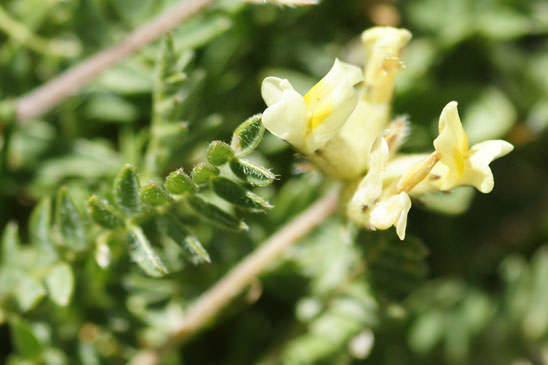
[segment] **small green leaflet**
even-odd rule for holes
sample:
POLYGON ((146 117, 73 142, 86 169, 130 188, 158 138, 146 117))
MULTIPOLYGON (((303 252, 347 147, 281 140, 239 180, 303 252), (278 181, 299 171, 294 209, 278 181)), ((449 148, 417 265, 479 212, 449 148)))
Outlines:
POLYGON ((115 180, 114 185, 114 195, 116 203, 121 210, 128 214, 134 215, 140 211, 139 185, 138 178, 134 168, 128 164, 120 171, 115 180))
POLYGON ((164 264, 154 250, 141 228, 133 225, 128 232, 128 238, 130 254, 133 260, 149 275, 155 277, 160 277, 168 274, 168 271, 164 264))
POLYGON ((88 200, 88 210, 94 222, 106 228, 114 229, 118 227, 123 226, 124 223, 122 219, 118 217, 110 205, 106 202, 99 199, 96 195, 92 195, 88 200))
POLYGON ((222 165, 226 163, 233 158, 234 154, 231 147, 227 144, 223 142, 219 141, 213 141, 209 146, 207 154, 207 160, 213 165, 218 166, 222 165))
POLYGON ((235 151, 237 156, 244 156, 252 152, 259 144, 263 137, 265 129, 262 123, 262 114, 257 114, 248 119, 237 128, 234 132, 231 143, 231 148, 235 151))
POLYGON ((161 187, 155 184, 151 184, 144 186, 141 190, 141 197, 142 201, 149 205, 154 206, 159 206, 169 202, 172 200, 168 193, 161 187))
POLYGON ((271 184, 275 179, 275 175, 267 169, 253 165, 253 164, 245 160, 232 159, 230 163, 230 167, 233 173, 240 178, 244 180, 250 184, 257 186, 266 186, 271 184))
POLYGON ((245 189, 240 185, 224 177, 215 177, 212 181, 211 185, 214 191, 218 196, 231 203, 246 208, 261 211, 272 207, 268 202, 264 200, 259 196, 245 189))
POLYGON ((187 193, 193 193, 197 191, 197 187, 189 176, 181 168, 177 170, 170 173, 166 179, 164 184, 167 191, 173 194, 177 195, 187 193))

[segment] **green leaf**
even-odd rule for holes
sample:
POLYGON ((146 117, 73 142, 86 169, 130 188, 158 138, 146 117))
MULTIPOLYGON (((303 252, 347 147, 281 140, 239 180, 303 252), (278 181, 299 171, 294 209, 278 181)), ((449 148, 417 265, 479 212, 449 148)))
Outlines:
POLYGON ((23 319, 18 317, 14 317, 10 322, 12 341, 18 353, 28 358, 33 358, 39 355, 42 350, 42 346, 38 339, 35 335, 33 331, 28 322, 23 319))
POLYGON ((95 195, 92 195, 88 200, 87 204, 89 213, 92 218, 94 222, 106 228, 113 229, 124 225, 123 220, 117 216, 113 209, 107 202, 100 199, 95 195))
POLYGON ((64 245, 72 247, 76 249, 82 249, 85 245, 85 235, 83 222, 80 214, 73 202, 66 187, 62 187, 58 193, 56 203, 56 224, 64 240, 64 245))
POLYGON ((60 306, 67 306, 73 291, 74 281, 73 272, 70 266, 64 262, 60 262, 53 267, 48 274, 45 280, 45 283, 49 293, 49 295, 53 302, 60 306))
POLYGON ((167 191, 173 194, 177 195, 187 193, 194 193, 197 191, 197 187, 188 175, 184 172, 185 171, 181 168, 177 170, 170 173, 166 179, 164 184, 167 191))
POLYGON ((266 168, 256 166, 245 160, 234 159, 230 161, 230 167, 233 173, 240 178, 253 185, 260 186, 266 186, 271 184, 275 179, 275 175, 266 168))
POLYGON ((188 198, 189 204, 194 210, 205 218, 214 223, 220 224, 222 226, 229 229, 236 230, 247 230, 248 228, 246 224, 233 216, 227 213, 213 204, 207 202, 200 197, 196 196, 192 196, 188 198))
POLYGON ((29 226, 29 230, 31 241, 43 247, 51 247, 50 233, 51 219, 51 199, 47 197, 41 200, 34 209, 30 217, 29 226))
POLYGON ((209 162, 213 165, 217 166, 222 165, 228 162, 234 155, 234 153, 229 145, 221 141, 213 141, 209 146, 207 154, 207 158, 209 162))
POLYGON ((212 187, 216 194, 223 199, 231 203, 245 208, 257 210, 263 210, 271 208, 273 207, 259 196, 245 189, 240 185, 224 177, 217 177, 212 180, 212 187))
POLYGON ((119 173, 116 178, 114 184, 114 192, 115 200, 119 208, 126 213, 132 215, 138 213, 141 207, 139 196, 139 183, 137 175, 133 166, 127 164, 119 173))
POLYGON ((143 202, 152 206, 157 206, 162 205, 171 201, 172 200, 168 193, 162 188, 155 184, 149 184, 141 189, 141 198, 143 202))
POLYGON ((8 222, 4 230, 2 238, 2 260, 4 265, 8 265, 14 261, 18 254, 20 247, 19 232, 18 234, 19 228, 16 222, 8 222))
POLYGON ((41 282, 37 279, 29 276, 23 276, 20 280, 16 289, 15 296, 18 303, 22 311, 27 311, 35 307, 38 303, 43 297, 47 293, 43 286, 41 282))
POLYGON ((185 245, 191 252, 195 253, 193 259, 195 263, 199 263, 203 262, 210 263, 212 262, 208 253, 195 236, 187 236, 184 241, 185 245))
POLYGON ((392 232, 386 232, 382 234, 373 234, 364 232, 365 252, 370 281, 378 293, 387 297, 398 300, 403 298, 422 283, 428 271, 428 267, 425 259, 428 254, 428 250, 424 244, 416 238, 408 237, 403 241, 398 240, 394 237, 392 232))
POLYGON ((265 129, 261 119, 262 115, 260 113, 249 118, 234 131, 231 143, 231 146, 238 156, 245 156, 254 150, 262 140, 265 129))
POLYGON ((175 216, 167 216, 166 221, 167 233, 170 238, 178 244, 183 246, 192 256, 193 263, 197 264, 205 262, 210 263, 211 261, 210 256, 201 244, 183 225, 175 216))
POLYGON ((202 162, 195 166, 191 173, 191 176, 194 183, 198 185, 205 184, 212 178, 219 175, 219 169, 211 164, 202 162))
POLYGON ((128 239, 130 247, 130 254, 133 260, 150 276, 157 277, 165 276, 168 272, 168 271, 164 264, 154 250, 144 233, 140 227, 133 226, 128 233, 128 239))

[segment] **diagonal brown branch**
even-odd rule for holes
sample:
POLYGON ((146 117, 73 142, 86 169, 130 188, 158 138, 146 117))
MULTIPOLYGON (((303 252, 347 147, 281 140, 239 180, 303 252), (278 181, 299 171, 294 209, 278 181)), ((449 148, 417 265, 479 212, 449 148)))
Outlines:
POLYGON ((182 21, 195 14, 207 6, 215 2, 217 0, 183 0, 176 6, 153 19, 127 36, 125 40, 97 54, 68 70, 59 76, 29 93, 19 98, 16 102, 16 110, 17 120, 21 122, 30 118, 36 117, 48 111, 59 103, 72 93, 80 89, 104 70, 117 63, 125 57, 158 38, 162 34, 172 29, 182 21))
POLYGON ((328 217, 336 210, 338 198, 338 191, 334 190, 326 195, 294 219, 273 235, 229 272, 218 282, 195 301, 186 312, 181 322, 173 332, 168 342, 161 349, 155 349, 141 353, 134 359, 133 364, 156 363, 163 352, 183 342, 198 331, 212 319, 235 297, 249 285, 288 248, 311 231, 328 217))

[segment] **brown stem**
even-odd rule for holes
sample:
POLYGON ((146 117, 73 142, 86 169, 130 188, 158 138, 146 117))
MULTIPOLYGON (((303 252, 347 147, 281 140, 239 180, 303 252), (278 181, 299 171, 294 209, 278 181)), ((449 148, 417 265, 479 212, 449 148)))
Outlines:
POLYGON ((134 360, 132 364, 140 364, 143 362, 157 362, 162 353, 183 342, 209 322, 213 318, 236 296, 240 293, 249 285, 288 248, 311 231, 333 213, 337 209, 338 191, 332 191, 291 221, 267 240, 228 273, 212 287, 198 298, 188 309, 181 321, 171 335, 169 340, 163 347, 140 353, 134 360))
POLYGON ((68 70, 59 76, 18 99, 16 103, 16 112, 18 121, 23 121, 43 114, 58 104, 72 93, 80 89, 104 70, 114 65, 130 54, 156 39, 161 35, 177 26, 180 22, 195 14, 205 7, 211 4, 217 0, 183 0, 179 4, 153 19, 127 36, 125 40, 97 54, 68 70))

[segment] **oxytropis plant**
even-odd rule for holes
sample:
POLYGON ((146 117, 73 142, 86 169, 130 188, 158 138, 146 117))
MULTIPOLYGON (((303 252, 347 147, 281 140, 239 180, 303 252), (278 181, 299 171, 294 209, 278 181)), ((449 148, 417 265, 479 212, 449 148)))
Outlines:
POLYGON ((512 151, 513 145, 503 140, 489 140, 470 146, 457 110, 457 102, 451 101, 443 108, 439 120, 439 135, 433 140, 434 152, 422 154, 406 154, 397 152, 411 127, 404 117, 391 118, 391 104, 396 76, 403 65, 399 55, 411 37, 410 31, 388 27, 375 27, 364 32, 361 37, 366 56, 363 68, 336 59, 330 71, 302 97, 286 78, 266 77, 262 84, 262 95, 267 107, 263 114, 263 122, 267 130, 288 142, 328 175, 345 183, 341 192, 343 208, 347 217, 356 224, 371 230, 395 227, 400 239, 404 240, 408 213, 412 204, 412 198, 434 191, 447 192, 458 186, 472 186, 484 193, 488 193, 494 188, 494 180, 489 164, 512 151))

